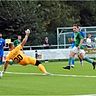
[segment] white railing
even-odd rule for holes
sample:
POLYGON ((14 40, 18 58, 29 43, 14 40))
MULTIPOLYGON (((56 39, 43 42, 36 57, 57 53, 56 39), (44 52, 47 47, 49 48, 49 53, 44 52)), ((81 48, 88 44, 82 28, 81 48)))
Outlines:
MULTIPOLYGON (((46 47, 42 45, 37 45, 39 46, 24 46, 24 48, 22 49, 27 50, 25 49, 29 50, 42 49, 46 49, 46 47)), ((57 48, 61 49, 65 47, 69 47, 71 44, 62 45, 64 44, 60 45, 49 45, 47 49, 57 49, 57 48), (59 47, 58 48, 58 46, 59 46, 59 47)), ((8 50, 8 47, 4 47, 4 50, 8 50)))
MULTIPOLYGON (((36 50, 49 49, 65 49, 70 47, 72 45, 70 44, 64 44, 66 45, 62 44, 60 45, 49 45, 49 47, 47 49, 46 47, 42 45, 34 46, 24 46, 23 50, 36 50)), ((96 43, 94 42, 92 42, 92 46, 94 46, 91 48, 96 48, 96 43)), ((9 50, 8 47, 4 47, 4 50, 7 51, 9 50)), ((86 42, 85 44, 82 44, 86 46, 86 42)))

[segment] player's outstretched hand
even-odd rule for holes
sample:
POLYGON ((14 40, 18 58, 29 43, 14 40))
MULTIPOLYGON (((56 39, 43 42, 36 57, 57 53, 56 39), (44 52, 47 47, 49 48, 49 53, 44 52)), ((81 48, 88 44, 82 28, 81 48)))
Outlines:
POLYGON ((28 29, 25 31, 26 35, 29 35, 30 34, 30 30, 28 29))

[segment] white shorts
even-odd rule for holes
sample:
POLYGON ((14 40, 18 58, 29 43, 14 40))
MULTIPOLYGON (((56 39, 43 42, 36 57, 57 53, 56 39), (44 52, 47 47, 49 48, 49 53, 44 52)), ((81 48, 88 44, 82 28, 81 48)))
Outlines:
POLYGON ((71 50, 71 52, 73 52, 77 54, 82 54, 84 56, 85 55, 85 51, 82 49, 78 49, 77 47, 73 47, 71 50))

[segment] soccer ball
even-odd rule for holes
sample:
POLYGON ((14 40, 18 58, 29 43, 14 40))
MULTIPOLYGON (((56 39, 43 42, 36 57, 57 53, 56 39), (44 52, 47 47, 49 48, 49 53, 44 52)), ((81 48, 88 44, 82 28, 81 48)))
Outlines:
POLYGON ((0 74, 0 78, 2 78, 3 74, 1 70, 0 74))

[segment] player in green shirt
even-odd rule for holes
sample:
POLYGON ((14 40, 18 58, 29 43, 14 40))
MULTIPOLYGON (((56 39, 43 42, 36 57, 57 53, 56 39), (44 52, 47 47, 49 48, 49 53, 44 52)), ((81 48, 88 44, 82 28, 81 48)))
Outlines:
POLYGON ((70 71, 72 61, 74 58, 76 54, 80 56, 79 57, 83 60, 83 59, 92 64, 93 65, 93 69, 95 69, 96 63, 96 62, 95 62, 91 59, 90 58, 85 56, 85 51, 83 49, 83 45, 82 44, 84 39, 83 38, 79 31, 79 26, 76 24, 73 25, 74 39, 75 45, 71 51, 70 53, 68 66, 62 68, 67 69, 69 69, 70 71))
POLYGON ((18 39, 17 39, 13 42, 15 47, 21 43, 21 37, 22 36, 18 35, 18 39))

